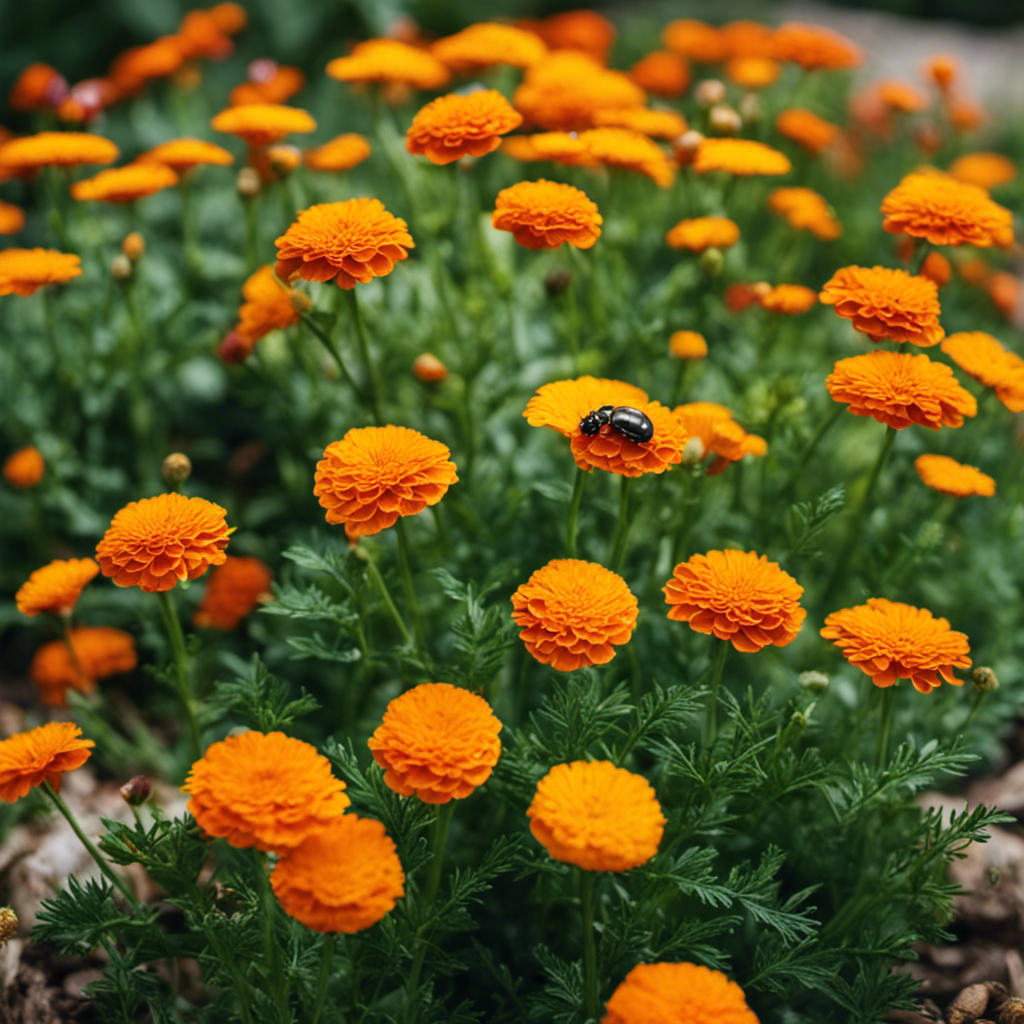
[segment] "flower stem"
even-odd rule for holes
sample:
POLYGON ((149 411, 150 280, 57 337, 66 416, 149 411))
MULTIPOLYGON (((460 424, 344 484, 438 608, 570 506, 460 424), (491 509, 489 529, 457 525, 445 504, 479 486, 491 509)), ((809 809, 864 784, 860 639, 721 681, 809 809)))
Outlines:
POLYGON ((361 396, 362 392, 349 371, 330 336, 317 325, 315 321, 307 313, 301 313, 301 318, 306 327, 319 339, 333 359, 342 375, 357 398, 361 396))
POLYGON ((269 973, 270 995, 277 1007, 280 1021, 290 1020, 288 992, 282 968, 280 954, 274 933, 274 920, 278 906, 271 888, 267 872, 267 854, 254 850, 261 897, 265 963, 269 973))
POLYGON ((593 905, 595 875, 592 871, 581 869, 580 895, 583 935, 584 965, 584 989, 586 1016, 587 1021, 596 1021, 598 1013, 598 990, 596 956, 593 919, 594 915, 593 905))
POLYGON ((311 1024, 319 1024, 320 1017, 325 1003, 327 991, 327 985, 330 975, 330 969, 333 959, 337 937, 337 933, 331 933, 324 937, 321 953, 321 960, 317 986, 316 997, 313 1012, 311 1019, 311 1024))
POLYGON ((572 495, 569 508, 569 514, 567 528, 567 554, 569 558, 577 558, 577 537, 578 519, 586 477, 583 470, 577 465, 572 495))
POLYGON ((191 692, 186 671, 186 655, 184 638, 181 627, 170 591, 161 591, 157 593, 159 604, 171 645, 175 664, 175 672, 176 686, 187 715, 190 730, 197 757, 201 757, 203 751, 200 728, 198 723, 195 699, 191 692))
POLYGON ((40 787, 67 821, 78 838, 104 875, 125 897, 131 905, 138 906, 137 900, 122 881, 115 873, 96 847, 86 835, 70 810, 53 787, 48 781, 44 781, 40 787))
POLYGON ((715 642, 717 646, 714 656, 710 692, 705 712, 704 741, 705 749, 710 750, 714 745, 717 735, 717 719, 718 695, 729 645, 729 641, 716 637, 715 642))
POLYGON ((390 615, 398 628, 406 646, 413 647, 412 637, 401 616, 374 561, 369 557, 367 561, 368 571, 381 596, 390 615))
POLYGON ((369 351, 365 327, 361 313, 355 287, 347 291, 358 343, 366 375, 368 393, 368 403, 375 422, 379 425, 384 422, 381 411, 380 402, 384 389, 377 365, 372 361, 369 351))
POLYGON ((846 410, 846 406, 837 404, 831 415, 822 423, 817 432, 799 457, 793 469, 779 493, 786 494, 794 488, 806 465, 828 432, 846 410))
POLYGON ((631 483, 631 477, 622 476, 621 483, 618 520, 609 558, 609 568, 613 571, 618 572, 625 554, 627 538, 631 524, 629 510, 629 490, 631 483))
POLYGON ((888 762, 888 757, 892 724, 893 707, 895 692, 895 685, 882 690, 879 730, 877 740, 876 763, 879 772, 885 768, 888 762))
POLYGON ((418 646, 422 649, 424 645, 424 636, 419 607, 413 582, 409 552, 409 544, 403 519, 400 515, 395 524, 405 596, 413 621, 414 632, 416 636, 418 646))

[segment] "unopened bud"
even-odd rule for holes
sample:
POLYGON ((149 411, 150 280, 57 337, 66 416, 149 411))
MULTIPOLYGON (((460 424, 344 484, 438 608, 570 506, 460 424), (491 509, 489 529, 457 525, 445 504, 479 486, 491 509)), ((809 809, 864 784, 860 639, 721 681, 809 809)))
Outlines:
POLYGON ((702 271, 710 277, 715 277, 720 274, 724 266, 724 256, 720 249, 714 248, 708 248, 702 252, 699 262, 702 271))
POLYGON ((1024 1024, 1024 999, 1017 997, 1010 997, 1003 1002, 999 1009, 998 1024, 1024 1024))
POLYGON ((130 259, 122 253, 117 256, 111 261, 110 272, 113 278, 118 281, 125 281, 131 278, 133 271, 132 263, 130 259))
POLYGON ((302 163, 302 153, 297 147, 287 144, 272 145, 267 149, 266 154, 269 164, 274 173, 280 177, 285 177, 297 168, 302 163))
POLYGON ((292 307, 295 312, 302 314, 308 313, 312 310, 313 306, 312 300, 308 294, 294 288, 289 290, 289 296, 292 307))
POLYGON ((947 1008, 946 1016, 950 1024, 968 1024, 977 1020, 986 1010, 989 1000, 989 991, 987 983, 978 983, 967 986, 957 995, 947 1008))
POLYGON ((972 671, 971 676, 977 690, 983 692, 993 692, 999 689, 999 681, 993 669, 987 666, 977 666, 972 671))
POLYGON ((760 301, 771 292, 771 286, 766 282, 757 282, 751 285, 751 291, 753 296, 756 301, 760 301))
POLYGON ((724 101, 726 96, 726 85, 719 79, 706 79, 697 84, 694 94, 697 104, 706 109, 710 108, 724 101))
POLYGON ((237 364, 242 362, 252 353, 253 343, 236 331, 231 331, 223 338, 218 347, 218 356, 225 364, 237 364))
POLYGON ((830 681, 829 676, 824 673, 812 670, 800 673, 797 677, 799 685, 813 694, 818 695, 823 694, 828 688, 830 681))
POLYGON ((709 128, 717 135, 737 135, 742 127, 742 120, 738 112, 730 106, 722 104, 714 106, 709 113, 709 128))
POLYGON ((753 92, 748 92, 742 98, 739 105, 739 114, 745 124, 758 124, 763 118, 763 105, 759 95, 753 92))
POLYGON ((696 436, 691 436, 687 441, 681 453, 681 460, 683 465, 693 466, 704 458, 705 452, 705 448, 704 444, 700 438, 696 436))
POLYGON ((261 192, 261 181, 258 173, 254 168, 248 167, 244 167, 239 170, 236 181, 236 187, 239 195, 247 200, 255 197, 261 192))
POLYGON ((145 242, 143 236, 137 232, 132 232, 124 238, 121 246, 123 255, 127 257, 132 263, 138 262, 144 254, 145 250, 145 242))
POLYGON ((420 381, 424 383, 436 383, 444 380, 448 375, 448 370, 442 361, 431 353, 425 351, 415 359, 412 368, 413 375, 420 381))
POLYGON ((151 783, 148 777, 144 775, 137 775, 120 787, 119 791, 125 801, 131 806, 140 806, 148 799, 151 793, 151 783))
POLYGON ((0 907, 0 945, 5 943, 14 936, 18 928, 19 922, 17 915, 11 907, 0 907))
POLYGON ((188 479, 192 471, 192 465, 188 456, 180 452, 176 452, 168 455, 164 460, 162 466, 162 478, 169 485, 177 485, 188 479))
POLYGON ((572 284, 573 274, 569 268, 556 268, 548 273, 544 280, 544 284, 546 292, 549 297, 555 297, 564 293, 572 284))
POLYGON ((673 140, 672 144, 675 155, 679 164, 683 166, 689 165, 693 160, 704 138, 703 133, 691 128, 673 140))

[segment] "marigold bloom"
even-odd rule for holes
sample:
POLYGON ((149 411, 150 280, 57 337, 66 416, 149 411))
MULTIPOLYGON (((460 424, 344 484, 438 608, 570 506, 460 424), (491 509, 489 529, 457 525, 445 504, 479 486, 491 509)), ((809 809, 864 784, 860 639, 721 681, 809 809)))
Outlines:
POLYGON ((332 60, 326 66, 327 75, 341 81, 401 84, 420 89, 440 89, 450 80, 449 71, 441 61, 429 52, 396 40, 386 39, 372 39, 356 44, 350 55, 332 60))
POLYGON ((422 383, 432 384, 441 382, 448 377, 449 372, 444 363, 430 352, 422 352, 414 361, 412 365, 413 376, 422 383))
POLYGON ((414 243, 404 220, 393 216, 377 198, 358 198, 339 202, 314 205, 299 213, 297 219, 275 243, 278 249, 275 272, 282 281, 289 281, 296 275, 306 280, 323 281, 335 280, 339 287, 349 289, 390 273, 397 261, 406 259, 414 243))
POLYGON ((704 22, 691 19, 677 19, 666 25, 662 33, 662 41, 669 50, 700 63, 717 63, 726 59, 729 54, 725 39, 718 29, 704 22))
POLYGON ((994 337, 984 332, 958 332, 949 336, 942 342, 942 351, 965 372, 985 386, 993 388, 1000 401, 1013 413, 1024 412, 1024 359, 1006 348, 994 337))
POLYGON ((667 245, 672 248, 699 251, 712 247, 722 249, 732 246, 740 239, 740 227, 732 220, 722 217, 701 217, 681 221, 668 231, 665 240, 667 245))
POLYGON ((757 57, 770 57, 774 55, 774 33, 770 26, 755 21, 742 19, 729 22, 721 26, 719 30, 730 58, 757 57))
POLYGON ((497 149, 501 143, 501 137, 520 125, 523 118, 496 89, 475 90, 467 94, 454 93, 435 99, 419 110, 406 133, 406 149, 414 155, 424 155, 435 164, 448 164, 467 155, 481 157, 497 149))
POLYGON ((707 471, 707 475, 712 476, 724 471, 730 463, 742 459, 745 455, 760 456, 766 454, 767 447, 763 440, 755 435, 749 434, 733 420, 731 410, 717 403, 707 402, 696 402, 677 406, 673 411, 673 415, 682 422, 691 440, 696 439, 701 445, 700 459, 715 456, 707 471))
POLYGON ((114 85, 119 94, 126 97, 137 94, 150 80, 170 77, 182 67, 186 58, 177 36, 165 36, 145 45, 130 48, 120 53, 111 64, 107 77, 114 85))
POLYGON ((549 427, 570 438, 570 449, 579 468, 586 470, 598 468, 629 477, 662 472, 681 461, 681 454, 687 440, 685 429, 668 409, 656 401, 649 401, 647 394, 640 389, 622 382, 585 376, 579 379, 554 382, 543 385, 529 402, 523 414, 532 426, 549 427), (606 405, 630 406, 644 413, 650 420, 654 429, 652 439, 642 443, 634 442, 607 425, 594 435, 582 434, 579 423, 591 412, 606 405))
POLYGON ((950 281, 952 274, 952 268, 947 258, 941 253, 934 251, 927 254, 919 272, 922 277, 932 281, 939 287, 946 285, 950 281))
POLYGON ((970 131, 978 128, 986 122, 987 118, 985 111, 976 103, 963 97, 949 96, 946 100, 946 112, 952 125, 959 131, 970 131))
POLYGON ((818 299, 817 294, 814 290, 805 286, 796 284, 780 284, 771 288, 765 293, 759 296, 758 300, 763 308, 770 311, 793 315, 801 314, 810 310, 816 303, 818 299))
POLYGON ((634 64, 629 75, 635 83, 649 93, 666 98, 676 98, 685 92, 690 82, 691 77, 689 65, 682 56, 667 50, 660 50, 649 53, 634 64))
POLYGON ((329 444, 316 468, 314 491, 329 523, 343 523, 349 540, 376 534, 393 525, 400 516, 416 515, 429 505, 436 505, 458 477, 447 446, 409 428, 388 425, 350 429, 341 440, 329 444))
POLYGON ((31 172, 47 166, 76 166, 82 164, 107 164, 118 158, 119 149, 112 142, 100 136, 76 132, 42 132, 35 135, 12 139, 0 146, 0 167, 7 171, 22 172, 31 172))
POLYGON ((649 1024, 672 1021, 681 1024, 758 1024, 758 1019, 747 1005, 742 989, 719 971, 688 963, 671 963, 638 964, 631 970, 609 998, 601 1024, 649 1024))
POLYGON ((113 675, 133 670, 138 663, 133 636, 125 631, 108 627, 79 627, 69 631, 69 641, 74 653, 73 659, 67 642, 60 640, 51 641, 41 646, 34 655, 29 670, 30 678, 39 686, 41 703, 46 706, 65 707, 69 688, 88 695, 95 691, 97 681, 113 675))
POLYGON ((869 335, 874 340, 889 338, 897 342, 906 342, 923 347, 930 347, 940 342, 945 333, 938 320, 940 310, 937 287, 933 281, 895 269, 878 266, 872 268, 853 266, 842 268, 824 285, 818 297, 823 304, 833 305, 838 316, 851 320, 855 329, 869 335))
POLYGON ((579 138, 585 146, 590 157, 608 167, 632 171, 645 175, 662 188, 668 188, 673 181, 675 170, 664 151, 647 136, 628 128, 602 127, 581 132, 579 138))
POLYGON ((824 197, 810 189, 802 187, 786 187, 773 190, 768 196, 768 206, 772 212, 785 218, 791 227, 797 230, 807 230, 820 240, 829 241, 840 237, 842 233, 842 226, 824 197))
POLYGON ((685 132, 689 126, 682 115, 672 110, 640 107, 595 111, 594 122, 597 127, 616 127, 628 129, 653 138, 674 139, 685 132))
POLYGON ((775 55, 778 59, 798 64, 806 71, 821 69, 844 69, 858 67, 862 62, 862 55, 856 46, 842 36, 823 27, 797 23, 785 23, 776 29, 773 39, 775 55))
POLYGON ((502 751, 498 734, 503 727, 485 700, 477 695, 447 683, 423 683, 389 702, 381 724, 367 742, 375 760, 385 771, 384 782, 403 797, 415 795, 426 803, 439 804, 467 797, 490 777, 502 751))
POLYGON ((953 668, 970 668, 968 637, 964 633, 951 631, 949 622, 943 618, 935 618, 929 610, 873 597, 866 604, 838 611, 827 616, 820 636, 834 642, 849 663, 865 672, 877 687, 893 686, 899 678, 907 678, 919 692, 928 693, 939 686, 942 679, 953 685, 962 685, 963 681, 954 676, 953 668))
POLYGON ((299 68, 287 66, 280 66, 273 60, 258 60, 249 65, 249 80, 234 87, 229 95, 229 106, 241 106, 255 104, 283 104, 303 88, 306 78, 304 72, 299 68))
POLYGON ((18 610, 31 617, 47 611, 56 615, 68 615, 72 611, 83 588, 99 572, 99 567, 93 559, 56 560, 34 571, 16 593, 15 600, 18 610))
POLYGON ((138 163, 103 171, 91 178, 71 184, 70 193, 75 200, 97 200, 115 203, 131 203, 178 183, 178 175, 170 167, 160 163, 138 163))
POLYGON ((685 360, 697 360, 705 358, 708 352, 708 347, 705 338, 698 332, 683 330, 674 332, 669 338, 669 353, 674 357, 685 360))
POLYGON ((211 7, 208 12, 219 29, 226 34, 233 35, 243 30, 248 22, 248 17, 244 7, 240 3, 232 2, 222 2, 211 7))
POLYGON ((738 652, 752 653, 770 645, 785 646, 795 639, 807 614, 798 602, 804 589, 777 564, 755 553, 729 549, 694 555, 674 568, 673 576, 663 588, 669 608, 668 618, 689 623, 692 629, 731 642, 738 652))
POLYGON ((204 831, 239 848, 254 847, 279 853, 291 850, 341 816, 350 803, 344 783, 333 775, 329 762, 310 745, 277 732, 266 734, 251 730, 210 745, 200 759, 194 763, 181 790, 191 796, 187 808, 204 831))
POLYGON ((394 845, 380 822, 347 814, 330 821, 322 830, 311 835, 279 860, 271 875, 271 885, 286 913, 315 931, 326 933, 354 933, 370 927, 384 917, 404 894, 404 874, 394 845))
POLYGON ((166 165, 180 175, 198 165, 212 165, 229 166, 234 162, 230 152, 216 144, 193 138, 180 138, 163 143, 149 150, 139 158, 139 162, 153 162, 166 165))
POLYGON ((917 424, 936 430, 944 426, 961 427, 965 416, 976 416, 977 407, 975 398, 960 385, 947 365, 930 360, 927 356, 885 351, 874 352, 839 360, 826 380, 826 387, 834 400, 848 404, 851 413, 858 416, 869 416, 898 430, 917 424))
POLYGON ((973 466, 961 463, 947 456, 935 454, 923 454, 916 459, 914 465, 919 476, 925 485, 943 493, 959 497, 974 496, 994 496, 996 489, 995 479, 973 466))
POLYGON ((11 110, 20 112, 57 107, 68 94, 68 82, 52 67, 43 63, 33 63, 24 69, 17 77, 8 96, 8 105, 11 110))
POLYGON ((893 80, 885 80, 875 84, 875 89, 880 100, 891 110, 902 113, 915 113, 925 109, 928 104, 928 97, 919 89, 907 83, 893 80))
POLYGON ((77 725, 67 722, 53 722, 10 737, 0 743, 0 800, 10 804, 24 796, 34 787, 47 783, 55 790, 60 790, 62 773, 79 768, 89 757, 94 741, 81 738, 81 730, 77 725))
POLYGON ((644 864, 657 853, 666 821, 654 791, 646 779, 606 761, 578 761, 555 765, 540 781, 527 813, 532 834, 545 847, 552 858, 594 871, 624 871, 644 864))
POLYGON ((698 147, 693 164, 694 170, 700 174, 716 171, 723 171, 741 176, 760 175, 782 175, 791 171, 791 163, 784 154, 766 145, 752 140, 731 138, 705 138, 698 147))
POLYGON ((598 564, 574 559, 555 559, 533 573, 527 582, 520 585, 512 597, 512 618, 523 629, 520 635, 529 653, 540 662, 566 672, 596 664, 607 664, 615 655, 614 647, 628 642, 636 623, 638 612, 638 602, 621 577, 598 564))
POLYGON ((252 147, 261 147, 279 141, 289 134, 313 132, 316 128, 316 123, 306 111, 278 104, 250 104, 242 106, 229 107, 215 116, 210 122, 212 129, 241 137, 252 147))
POLYGON ((1014 180, 1017 175, 1016 166, 1010 159, 999 153, 980 151, 962 155, 953 162, 949 169, 950 176, 960 182, 989 190, 1014 180))
POLYGON ((228 555, 224 563, 211 572, 205 595, 194 615, 193 622, 197 627, 231 631, 262 602, 271 599, 270 589, 273 577, 269 567, 259 559, 251 557, 237 557, 228 555))
POLYGON ((768 87, 776 81, 782 69, 778 61, 766 56, 742 56, 731 58, 725 66, 725 74, 732 81, 743 88, 754 90, 768 87))
POLYGON ((957 181, 948 175, 932 170, 911 172, 882 200, 881 211, 885 216, 883 227, 887 232, 926 239, 936 245, 1009 246, 1013 240, 1012 212, 992 201, 984 189, 957 181))
POLYGON ((96 550, 101 571, 120 587, 137 586, 147 592, 171 590, 179 581, 198 578, 211 565, 221 565, 226 559, 224 549, 234 528, 227 528, 224 508, 200 497, 187 497, 178 493, 167 493, 130 503, 117 512, 96 550))
POLYGON ((438 40, 431 48, 433 55, 454 72, 462 74, 475 73, 500 64, 521 68, 526 68, 538 63, 547 53, 547 45, 535 34, 513 26, 494 22, 472 24, 456 34, 438 40))
POLYGON ((596 205, 581 190, 569 185, 542 179, 534 182, 521 182, 500 191, 496 197, 492 220, 494 229, 509 231, 520 245, 532 250, 555 248, 566 242, 578 248, 585 249, 592 247, 600 235, 603 220, 596 205))
POLYGON ((65 283, 81 274, 81 261, 78 255, 37 248, 33 249, 8 249, 0 251, 0 296, 11 294, 26 296, 49 284, 65 283))
POLYGON ((808 110, 797 108, 792 108, 781 111, 775 121, 776 129, 780 134, 801 146, 814 155, 819 154, 836 140, 840 133, 840 127, 821 118, 808 110))
POLYGON ((282 286, 270 266, 263 266, 252 274, 242 286, 242 293, 245 300, 239 311, 239 322, 235 330, 248 340, 254 342, 274 330, 283 329, 298 322, 300 317, 293 304, 290 290, 282 286))
POLYGON ((992 274, 985 284, 985 288, 992 302, 1007 319, 1014 322, 1021 307, 1022 285, 1021 279, 1009 272, 1001 271, 992 274))
POLYGON ((18 233, 25 226, 25 212, 19 207, 6 202, 0 201, 0 235, 9 235, 18 233))
POLYGON ((577 9, 554 14, 540 21, 531 23, 530 28, 553 50, 582 52, 601 62, 606 61, 616 35, 615 26, 606 18, 593 10, 577 9))
POLYGON ((509 136, 502 141, 502 152, 511 158, 524 162, 544 160, 574 166, 593 166, 596 162, 591 155, 588 147, 575 132, 550 131, 529 135, 509 136))
POLYGON ((929 58, 923 66, 922 70, 925 78, 929 80, 941 90, 947 90, 959 76, 959 64, 956 58, 947 54, 936 54, 929 58))
POLYGON ((40 483, 45 471, 45 462, 40 452, 33 446, 26 446, 11 453, 3 463, 2 474, 5 480, 9 485, 21 489, 32 487, 40 483))
POLYGON ((369 157, 372 149, 365 137, 357 133, 345 133, 315 148, 304 151, 304 161, 307 166, 317 171, 332 172, 345 172, 355 167, 369 157))
POLYGON ((211 12, 202 10, 193 10, 186 13, 179 24, 177 35, 180 47, 185 56, 190 59, 201 57, 216 59, 223 59, 230 55, 233 49, 233 42, 220 27, 218 20, 211 12))

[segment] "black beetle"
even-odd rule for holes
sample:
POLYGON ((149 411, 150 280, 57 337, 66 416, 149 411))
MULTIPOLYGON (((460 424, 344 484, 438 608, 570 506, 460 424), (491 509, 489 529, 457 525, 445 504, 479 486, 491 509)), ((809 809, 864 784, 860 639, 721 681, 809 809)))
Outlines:
POLYGON ((644 443, 652 439, 654 431, 653 424, 647 415, 635 408, 624 406, 616 407, 607 405, 589 413, 581 421, 579 426, 582 434, 590 436, 598 434, 604 426, 608 425, 629 440, 638 443, 644 443))

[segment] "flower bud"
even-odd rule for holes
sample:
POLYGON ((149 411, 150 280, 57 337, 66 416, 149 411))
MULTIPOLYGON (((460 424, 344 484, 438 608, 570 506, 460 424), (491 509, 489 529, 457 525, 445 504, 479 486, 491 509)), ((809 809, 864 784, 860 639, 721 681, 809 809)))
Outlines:
POLYGON ((278 177, 286 177, 300 165, 302 161, 301 151, 293 145, 285 144, 272 145, 267 149, 266 154, 270 167, 278 177))
POLYGON ((278 64, 273 59, 267 58, 262 58, 251 61, 248 66, 247 71, 247 77, 250 82, 258 84, 269 82, 274 79, 278 72, 278 64))
POLYGON ((699 264, 703 272, 710 277, 717 277, 721 272, 724 266, 724 256, 720 249, 714 248, 708 248, 703 251, 699 259, 699 264))
POLYGON ((971 676, 977 690, 981 692, 993 692, 999 689, 999 682, 997 677, 992 668, 985 666, 977 666, 972 671, 971 676))
POLYGON ((751 92, 747 92, 742 98, 739 105, 739 114, 744 124, 758 124, 763 118, 764 111, 762 102, 760 97, 757 93, 751 92))
POLYGON ((722 81, 717 79, 706 79, 697 84, 694 94, 697 104, 703 108, 707 109, 723 102, 726 97, 726 87, 722 81))
POLYGON ((251 341, 235 331, 231 331, 223 339, 219 345, 217 350, 219 358, 226 364, 237 364, 243 362, 251 353, 254 346, 251 341))
POLYGON ((292 307, 297 313, 302 314, 308 313, 312 310, 313 306, 312 300, 308 294, 299 290, 293 288, 289 290, 289 296, 292 307))
POLYGON ((412 367, 413 375, 420 381, 424 383, 436 383, 444 380, 448 375, 448 369, 433 353, 423 352, 415 360, 412 367))
POLYGON ((803 672, 798 675, 797 680, 801 687, 816 695, 822 695, 827 689, 830 682, 829 676, 824 673, 812 670, 803 672))
POLYGON ((126 803, 133 807, 143 805, 151 794, 151 783, 148 777, 144 775, 137 775, 120 787, 119 791, 126 803))
POLYGON ((694 465, 702 460, 705 454, 705 448, 704 444, 700 438, 696 436, 691 436, 687 441, 681 453, 681 460, 683 465, 690 466, 694 465))
POLYGON ((556 268, 549 272, 544 279, 544 285, 548 297, 555 297, 564 293, 572 284, 573 274, 569 268, 556 268))
POLYGON ((248 167, 244 167, 239 170, 236 181, 236 188, 240 196, 244 199, 249 199, 254 198, 261 192, 261 181, 258 173, 254 168, 248 167))
POLYGON ((1017 997, 1009 997, 1001 1005, 999 1009, 998 1024, 1024 1024, 1024 999, 1017 997))
POLYGON ((737 135, 742 127, 742 120, 738 112, 730 106, 722 104, 713 107, 709 113, 709 128, 717 135, 737 135))
POLYGON ((112 261, 110 267, 111 276, 118 281, 126 281, 132 277, 133 269, 131 260, 127 256, 122 253, 115 257, 112 261))
POLYGON ((9 906, 0 907, 0 945, 5 943, 14 936, 19 924, 18 918, 14 910, 9 906))
POLYGON ((704 139, 703 133, 691 128, 673 140, 672 145, 678 163, 682 166, 687 166, 692 163, 696 153, 704 139))
POLYGON ((188 479, 192 471, 192 465, 188 456, 180 452, 176 452, 168 455, 164 460, 162 466, 162 478, 168 485, 175 486, 188 479))
POLYGON ((145 250, 145 242, 143 236, 138 232, 132 232, 124 238, 121 248, 123 255, 127 257, 132 263, 138 262, 144 254, 145 250))
POLYGON ((755 300, 759 302, 771 292, 771 286, 766 282, 762 281, 751 284, 751 291, 755 300))

